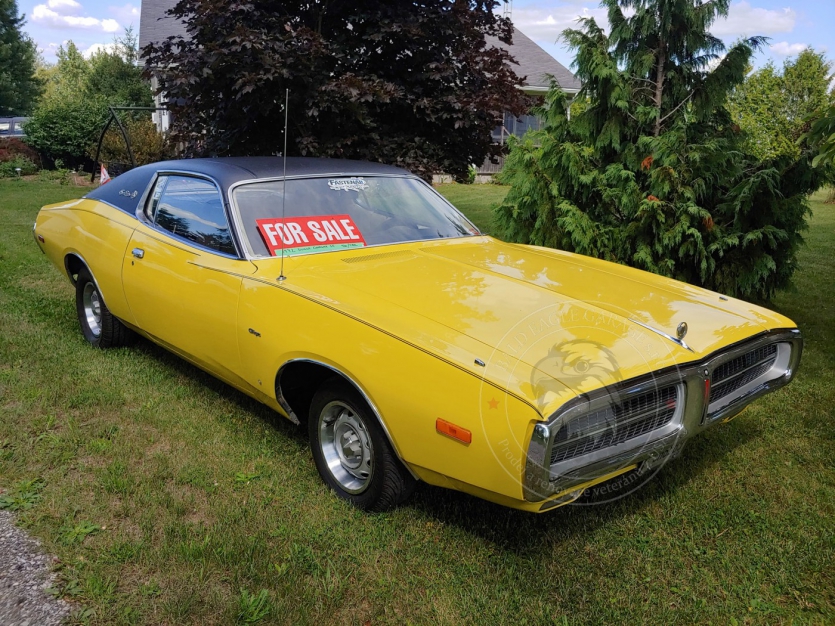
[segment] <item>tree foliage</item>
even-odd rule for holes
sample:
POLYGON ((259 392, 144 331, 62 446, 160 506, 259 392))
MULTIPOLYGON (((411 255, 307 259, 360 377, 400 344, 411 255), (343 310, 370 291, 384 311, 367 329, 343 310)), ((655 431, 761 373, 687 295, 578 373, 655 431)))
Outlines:
MULTIPOLYGON (((27 142, 52 162, 59 160, 66 166, 78 166, 88 162, 91 148, 97 141, 109 114, 107 106, 150 106, 153 100, 149 85, 142 77, 142 69, 136 66, 137 55, 136 38, 129 28, 122 37, 114 39, 113 50, 101 50, 87 60, 71 40, 57 51, 58 62, 43 73, 46 79, 45 92, 25 128, 27 142)), ((147 112, 141 118, 150 118, 147 112)))
POLYGON ((813 158, 813 166, 817 168, 828 169, 831 173, 835 168, 835 103, 817 120, 813 122, 809 135, 809 141, 817 148, 819 153, 813 158))
POLYGON ((138 39, 129 26, 122 37, 114 39, 112 50, 101 50, 92 55, 89 61, 84 90, 88 97, 106 99, 111 105, 128 106, 153 106, 153 97, 149 83, 142 77, 143 71, 138 64, 138 39))
POLYGON ((729 109, 734 120, 746 134, 748 150, 757 158, 769 159, 785 154, 792 158, 799 158, 800 148, 796 142, 810 129, 810 120, 819 118, 833 99, 829 91, 829 84, 832 67, 822 54, 808 48, 797 57, 786 61, 779 72, 772 63, 750 74, 743 83, 733 90, 729 98, 729 109))
MULTIPOLYGON (((165 160, 174 156, 171 144, 166 136, 158 132, 156 126, 152 120, 146 117, 137 118, 125 115, 122 120, 126 132, 130 139, 132 156, 136 164, 140 165, 165 160)), ((130 158, 125 141, 115 124, 112 124, 103 137, 99 161, 108 164, 130 164, 130 158)), ((95 160, 98 143, 89 147, 88 156, 95 160)))
POLYGON ((587 100, 585 109, 568 119, 565 98, 560 89, 552 88, 541 111, 545 124, 543 130, 513 143, 501 178, 513 186, 496 215, 501 236, 514 241, 557 247, 622 263, 741 297, 765 298, 788 283, 797 264, 796 255, 808 210, 806 194, 821 185, 821 176, 811 168, 812 150, 802 144, 797 155, 760 160, 746 149, 745 136, 726 108, 728 94, 743 81, 752 53, 764 42, 759 36, 740 41, 728 49, 708 29, 715 19, 727 15, 730 0, 604 0, 611 26, 608 36, 592 18, 582 19, 579 29, 565 31, 564 38, 576 52, 576 70, 584 85, 580 97, 587 100))
POLYGON ((79 98, 67 99, 45 99, 38 107, 25 127, 26 136, 25 141, 50 161, 54 163, 60 162, 67 167, 76 167, 86 164, 89 146, 97 139, 109 114, 103 101, 79 98))
POLYGON ((513 29, 509 21, 496 15, 497 0, 431 0, 417 4, 402 0, 355 3, 263 1, 230 4, 221 0, 180 0, 170 14, 186 22, 188 35, 169 39, 143 50, 148 69, 160 68, 161 91, 167 95, 174 117, 172 132, 189 155, 273 154, 282 151, 285 89, 290 90, 288 153, 293 154, 363 159, 401 165, 425 176, 440 170, 464 178, 468 167, 501 150, 491 143, 490 131, 502 121, 504 109, 521 115, 528 105, 516 86, 520 81, 509 66, 509 53, 484 42, 487 35, 509 43, 513 29))
POLYGON ((21 31, 25 19, 19 15, 16 0, 0 0, 0 116, 26 115, 31 111, 40 92, 40 83, 35 76, 37 50, 33 41, 21 31))

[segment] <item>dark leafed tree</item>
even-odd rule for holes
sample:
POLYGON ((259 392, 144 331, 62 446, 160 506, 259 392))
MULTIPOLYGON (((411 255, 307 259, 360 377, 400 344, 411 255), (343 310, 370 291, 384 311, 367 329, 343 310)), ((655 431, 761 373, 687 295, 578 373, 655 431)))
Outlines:
POLYGON ((40 92, 40 84, 35 75, 37 52, 34 42, 21 31, 25 19, 19 15, 16 0, 0 0, 0 115, 6 116, 27 114, 31 111, 40 92))
POLYGON ((486 35, 510 42, 513 26, 492 11, 499 5, 496 0, 430 0, 426 2, 367 0, 360 2, 317 0, 309 2, 264 1, 181 0, 170 13, 186 22, 188 35, 149 45, 143 52, 147 69, 159 72, 161 89, 173 103, 175 137, 190 155, 272 154, 282 151, 284 89, 290 89, 288 153, 292 154, 363 159, 400 165, 424 176, 440 171, 463 177, 469 166, 499 152, 490 139, 490 131, 502 122, 503 110, 521 114, 528 108, 507 52, 485 43, 486 35))
POLYGON ((502 178, 514 186, 496 212, 500 235, 511 240, 557 247, 626 264, 742 297, 767 298, 776 289, 786 286, 796 266, 796 255, 808 210, 806 195, 823 184, 823 173, 810 168, 814 150, 802 142, 795 153, 762 160, 748 150, 745 134, 731 117, 726 106, 729 93, 744 80, 751 56, 765 41, 760 36, 743 40, 728 48, 709 32, 710 24, 728 13, 730 0, 603 0, 611 27, 609 35, 592 19, 582 19, 579 29, 565 31, 564 38, 576 52, 577 75, 583 83, 577 114, 567 118, 563 93, 553 88, 543 109, 544 130, 512 145, 502 178))

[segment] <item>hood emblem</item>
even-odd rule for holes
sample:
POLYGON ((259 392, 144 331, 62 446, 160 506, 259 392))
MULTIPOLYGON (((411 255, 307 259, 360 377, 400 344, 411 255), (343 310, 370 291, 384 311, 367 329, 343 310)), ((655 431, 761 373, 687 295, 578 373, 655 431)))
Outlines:
POLYGON ((678 327, 677 332, 679 335, 678 339, 664 332, 649 325, 632 318, 628 318, 630 322, 634 323, 663 337, 685 349, 692 352, 696 352, 684 342, 682 338, 686 335, 687 329, 687 324, 683 322, 678 327))

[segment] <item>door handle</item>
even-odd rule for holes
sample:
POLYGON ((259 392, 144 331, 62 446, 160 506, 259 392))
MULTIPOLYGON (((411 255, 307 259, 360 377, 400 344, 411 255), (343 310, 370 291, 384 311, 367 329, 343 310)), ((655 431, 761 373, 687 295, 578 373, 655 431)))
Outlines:
POLYGON ((132 255, 137 258, 142 259, 144 256, 144 250, 140 248, 134 248, 132 251, 132 255))

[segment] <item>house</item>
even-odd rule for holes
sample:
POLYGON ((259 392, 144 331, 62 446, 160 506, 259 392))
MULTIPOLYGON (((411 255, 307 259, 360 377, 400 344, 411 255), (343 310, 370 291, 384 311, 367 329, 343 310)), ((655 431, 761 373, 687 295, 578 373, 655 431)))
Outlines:
MULTIPOLYGON (((580 90, 581 84, 572 73, 532 40, 516 28, 513 35, 513 45, 508 48, 518 64, 514 69, 518 75, 526 78, 518 88, 530 95, 543 97, 550 87, 550 76, 554 77, 560 86, 571 97, 580 90)), ((167 15, 167 11, 176 4, 176 0, 143 0, 141 11, 139 39, 140 49, 152 42, 158 42, 175 35, 185 35, 185 28, 182 22, 167 15)), ((539 121, 533 114, 519 117, 506 113, 503 125, 493 130, 493 140, 498 143, 504 143, 510 135, 523 136, 528 130, 539 128, 539 121)), ((154 113, 154 120, 161 131, 167 130, 170 121, 169 114, 165 111, 154 113)), ((497 166, 486 162, 478 172, 488 174, 498 171, 497 166)), ((165 103, 157 96, 156 106, 164 107, 165 103)), ((508 47, 495 39, 492 44, 502 47, 508 47)))

